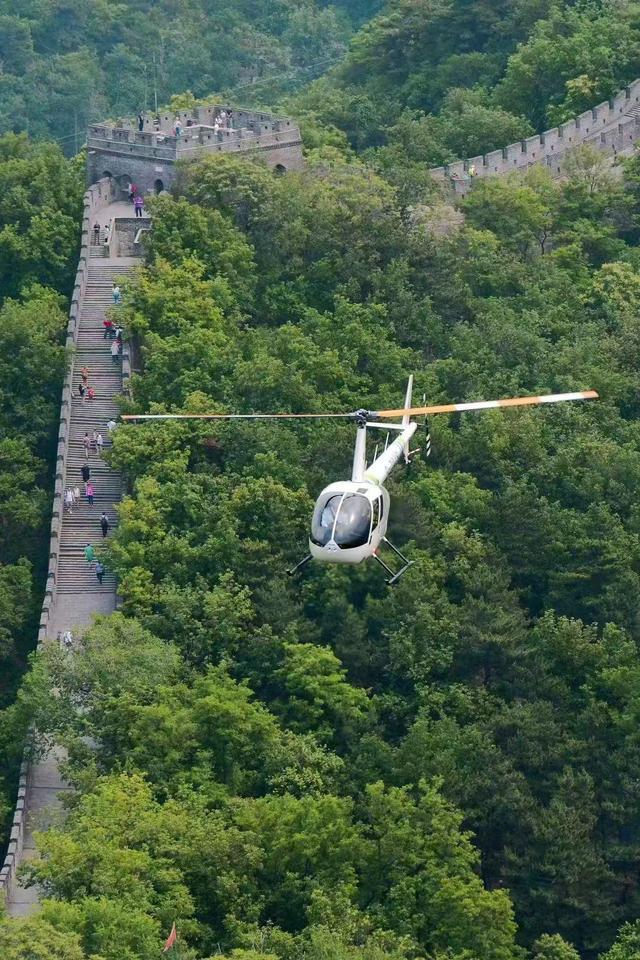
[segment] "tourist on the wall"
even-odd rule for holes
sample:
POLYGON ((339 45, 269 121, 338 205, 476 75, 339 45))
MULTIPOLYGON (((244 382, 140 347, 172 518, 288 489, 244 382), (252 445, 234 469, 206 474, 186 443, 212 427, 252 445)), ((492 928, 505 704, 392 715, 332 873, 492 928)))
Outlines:
POLYGON ((117 340, 113 340, 111 347, 111 354, 113 363, 117 363, 118 361, 120 346, 120 342, 117 340))
POLYGON ((95 493, 93 485, 90 480, 86 485, 86 494, 87 500, 89 505, 92 506, 94 502, 94 493, 95 493))
POLYGON ((110 524, 107 515, 103 510, 100 520, 100 524, 103 538, 106 538, 110 528, 110 524))
POLYGON ((104 335, 103 339, 112 339, 114 334, 114 326, 113 322, 110 318, 106 318, 103 322, 104 331, 104 335))
POLYGON ((177 138, 180 136, 182 129, 182 123, 179 117, 176 116, 174 124, 174 134, 177 138))
POLYGON ((134 200, 134 204, 135 216, 141 218, 143 215, 143 211, 144 201, 143 196, 137 195, 134 200))
POLYGON ((102 584, 105 570, 104 564, 100 561, 97 561, 95 567, 95 571, 97 579, 99 584, 102 584))
POLYGON ((121 295, 120 288, 114 280, 112 290, 112 297, 114 305, 120 304, 121 300, 121 295))
POLYGON ((95 556, 95 552, 93 547, 89 542, 84 549, 84 554, 86 561, 90 564, 94 563, 95 556))
POLYGON ((129 182, 127 186, 127 190, 128 198, 130 202, 133 202, 135 191, 135 187, 133 183, 129 182))
POLYGON ((138 115, 138 128, 140 132, 143 132, 144 128, 144 117, 142 111, 140 111, 138 115))

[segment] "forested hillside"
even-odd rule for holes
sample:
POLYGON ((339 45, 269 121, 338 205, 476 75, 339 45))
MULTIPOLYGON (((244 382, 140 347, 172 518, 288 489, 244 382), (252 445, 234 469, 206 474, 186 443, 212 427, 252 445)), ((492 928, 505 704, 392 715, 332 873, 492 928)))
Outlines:
POLYGON ((640 6, 627 0, 603 0, 575 3, 552 0, 500 0, 488 2, 393 0, 356 37, 344 62, 288 103, 293 110, 343 129, 354 147, 368 151, 369 160, 395 184, 411 183, 416 195, 430 193, 430 182, 424 176, 423 167, 439 165, 457 158, 484 153, 556 125, 604 101, 640 74, 640 6))
MULTIPOLYGON (((38 935, 78 942, 77 956, 152 958, 174 919, 196 957, 241 950, 243 956, 519 957, 588 958, 607 952, 621 926, 637 917, 638 670, 640 549, 635 496, 640 478, 638 438, 636 166, 624 188, 587 154, 561 186, 535 171, 526 182, 480 183, 466 204, 467 225, 450 240, 404 224, 394 191, 363 166, 337 163, 278 179, 258 165, 220 156, 188 167, 177 197, 157 199, 148 267, 125 291, 125 326, 140 345, 143 371, 133 382, 134 409, 328 410, 387 405, 400 399, 407 371, 432 401, 595 387, 604 398, 594 405, 439 419, 433 426, 435 456, 395 475, 392 534, 417 563, 391 592, 375 567, 311 570, 298 582, 284 573, 302 552, 312 497, 325 482, 347 473, 353 432, 350 425, 165 424, 119 427, 112 458, 131 484, 107 562, 119 573, 123 612, 98 623, 75 658, 52 650, 30 676, 18 708, 67 745, 79 796, 66 824, 41 836, 42 860, 31 869, 51 898, 37 923, 38 935), (541 226, 553 240, 553 252, 541 254, 541 226)), ((16 939, 35 936, 32 925, 9 928, 16 939)), ((611 957, 624 957, 630 929, 611 957)))
MULTIPOLYGON (((61 385, 65 368, 64 341, 67 301, 75 272, 83 187, 81 163, 66 161, 56 145, 33 145, 23 136, 0 136, 0 706, 4 706, 13 699, 28 652, 34 646, 48 560, 48 539, 61 385)), ((20 758, 21 744, 0 733, 0 826, 2 833, 13 802, 12 777, 20 758)))
POLYGON ((355 26, 378 9, 380 0, 337 0, 330 4, 317 0, 193 0, 151 2, 147 0, 94 0, 24 0, 17 6, 7 0, 0 0, 0 132, 27 130, 32 136, 58 139, 68 153, 77 152, 89 122, 146 109, 188 89, 198 97, 230 87, 242 89, 251 80, 260 79, 260 97, 315 77, 342 56, 355 26), (276 83, 264 85, 264 77, 277 77, 276 83))
MULTIPOLYGON (((304 554, 313 499, 325 483, 349 475, 354 431, 352 423, 172 422, 118 426, 109 456, 129 489, 103 558, 119 578, 120 612, 97 620, 73 655, 54 647, 36 657, 16 700, 0 716, 3 758, 14 757, 29 724, 68 749, 68 776, 76 788, 67 819, 39 835, 40 856, 25 869, 46 895, 37 918, 0 921, 2 960, 153 960, 176 922, 179 960, 635 960, 640 955, 640 670, 639 665, 640 489, 640 159, 612 169, 603 156, 581 149, 566 161, 561 181, 536 168, 525 177, 478 181, 461 207, 465 222, 445 237, 411 206, 433 193, 426 165, 499 145, 600 101, 640 72, 640 12, 632 4, 395 0, 357 34, 343 65, 286 103, 307 131, 306 171, 277 178, 261 163, 220 154, 185 166, 174 194, 149 200, 153 223, 146 264, 123 288, 122 320, 138 363, 124 411, 328 411, 400 406, 409 372, 432 403, 594 388, 602 398, 595 403, 434 418, 432 453, 393 473, 390 536, 416 562, 392 590, 374 564, 343 568, 311 565, 295 580, 284 572, 304 554)), ((47 358, 13 367, 11 340, 5 352, 9 422, 25 455, 43 459, 56 412, 21 388, 25 378, 47 399, 63 362, 55 332, 65 324, 49 287, 65 292, 72 270, 73 223, 79 224, 77 168, 56 149, 7 138, 2 238, 18 266, 8 270, 0 341, 16 328, 46 335, 47 358), (40 215, 58 241, 38 247, 40 215)), ((229 6, 222 34, 209 7, 136 9, 153 50, 162 23, 171 22, 176 72, 193 23, 221 53, 202 91, 179 72, 168 81, 204 93, 233 80, 252 26, 289 47, 294 13, 346 25, 340 43, 371 6, 281 7, 267 1, 258 11, 229 6)), ((75 27, 106 37, 109 22, 126 23, 130 43, 137 23, 127 4, 87 10, 75 27)), ((26 564, 10 551, 33 535, 24 527, 6 542, 8 631, 26 564)), ((133 105, 136 70, 122 68, 110 102, 133 105)), ((56 56, 65 56, 65 35, 50 33, 56 56)), ((11 522, 25 524, 22 498, 11 522)), ((107 41, 93 61, 104 70, 107 41)), ((61 10, 47 7, 53 32, 61 10)))

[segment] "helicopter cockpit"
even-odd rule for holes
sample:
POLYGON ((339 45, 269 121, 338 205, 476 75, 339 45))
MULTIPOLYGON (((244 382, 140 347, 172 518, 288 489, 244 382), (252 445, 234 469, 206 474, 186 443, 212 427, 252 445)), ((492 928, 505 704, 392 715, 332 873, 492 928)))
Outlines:
POLYGON ((340 548, 351 548, 361 546, 369 542, 372 514, 371 503, 367 497, 357 493, 328 492, 319 498, 316 504, 312 520, 311 541, 319 546, 325 546, 332 540, 340 548))

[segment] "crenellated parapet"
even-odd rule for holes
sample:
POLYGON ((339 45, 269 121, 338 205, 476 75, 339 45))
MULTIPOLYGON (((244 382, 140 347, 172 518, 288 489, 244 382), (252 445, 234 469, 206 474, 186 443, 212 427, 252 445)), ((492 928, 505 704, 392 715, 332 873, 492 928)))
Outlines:
POLYGON ((217 103, 175 113, 146 114, 142 115, 142 130, 137 120, 123 120, 116 124, 94 124, 88 128, 88 182, 93 183, 104 177, 110 177, 125 195, 129 183, 135 183, 141 193, 158 193, 171 187, 175 177, 175 165, 178 161, 194 159, 203 155, 220 153, 257 154, 263 157, 269 167, 280 172, 302 169, 302 142, 299 128, 293 120, 257 111, 237 110, 217 103))
POLYGON ((524 171, 535 165, 545 165, 555 177, 560 175, 565 154, 579 146, 587 145, 612 155, 631 151, 640 136, 640 80, 636 80, 611 99, 554 128, 489 153, 456 161, 441 167, 431 169, 430 174, 438 181, 450 184, 458 195, 464 195, 470 188, 475 178, 499 176, 516 171, 524 171))

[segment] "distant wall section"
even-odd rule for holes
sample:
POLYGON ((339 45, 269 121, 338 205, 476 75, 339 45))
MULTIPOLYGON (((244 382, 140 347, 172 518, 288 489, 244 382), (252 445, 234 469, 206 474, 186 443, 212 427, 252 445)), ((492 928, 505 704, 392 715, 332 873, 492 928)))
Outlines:
POLYGON ((560 176, 563 157, 574 148, 586 144, 613 155, 631 151, 640 136, 640 80, 636 80, 614 97, 575 118, 545 132, 483 155, 472 157, 429 170, 431 174, 438 182, 450 184, 457 194, 464 195, 470 188, 474 179, 503 175, 516 171, 523 171, 535 165, 543 165, 550 169, 553 176, 560 176))

